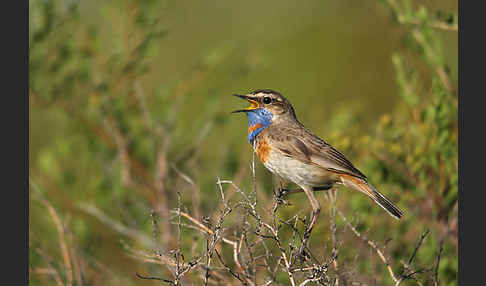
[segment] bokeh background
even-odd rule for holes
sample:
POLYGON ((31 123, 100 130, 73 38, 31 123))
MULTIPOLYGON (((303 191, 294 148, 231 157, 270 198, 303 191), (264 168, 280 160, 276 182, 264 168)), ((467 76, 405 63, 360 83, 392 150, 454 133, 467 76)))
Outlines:
MULTIPOLYGON (((398 223, 362 195, 340 188, 337 206, 349 217, 355 217, 357 228, 385 248, 397 272, 407 260, 424 229, 431 231, 417 255, 416 263, 424 267, 434 266, 442 244, 438 276, 442 285, 457 285, 457 138, 458 56, 457 1, 441 0, 417 1, 252 1, 154 1, 30 0, 29 83, 29 171, 30 175, 29 258, 30 284, 38 285, 155 285, 161 282, 137 279, 136 272, 166 275, 163 266, 150 264, 133 257, 126 248, 144 248, 143 237, 152 237, 154 228, 151 214, 157 214, 160 243, 168 248, 174 246, 175 228, 170 223, 169 210, 177 207, 176 190, 181 192, 183 206, 196 218, 211 217, 220 204, 216 178, 232 180, 243 189, 251 190, 251 149, 246 140, 247 121, 244 115, 229 112, 247 105, 230 95, 265 88, 277 90, 291 101, 301 122, 345 154, 369 179, 371 183, 397 203, 406 216, 398 223)), ((338 234, 342 242, 339 260, 357 273, 355 279, 365 284, 387 285, 391 283, 384 266, 366 244, 354 237, 338 219, 338 234)), ((272 178, 260 163, 256 162, 257 187, 263 202, 272 200, 272 178)), ((324 210, 312 240, 314 247, 325 249, 329 239, 328 214, 324 210)), ((310 207, 305 196, 294 195, 281 215, 306 214, 310 207)), ((183 242, 204 248, 206 244, 188 233, 183 242)), ((432 283, 425 273, 420 279, 425 286, 432 283)), ((321 205, 326 202, 319 193, 321 205)))

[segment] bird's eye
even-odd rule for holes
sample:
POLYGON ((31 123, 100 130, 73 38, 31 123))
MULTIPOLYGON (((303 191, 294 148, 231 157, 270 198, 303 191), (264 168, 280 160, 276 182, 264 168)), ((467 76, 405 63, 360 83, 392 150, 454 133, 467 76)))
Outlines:
POLYGON ((263 103, 266 104, 272 103, 270 102, 272 101, 270 97, 264 97, 263 99, 263 103))

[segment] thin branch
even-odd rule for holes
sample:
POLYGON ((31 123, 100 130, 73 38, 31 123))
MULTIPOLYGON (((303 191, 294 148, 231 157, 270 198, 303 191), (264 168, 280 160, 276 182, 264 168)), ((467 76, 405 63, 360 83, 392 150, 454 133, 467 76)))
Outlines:
POLYGON ((78 206, 79 209, 91 215, 96 218, 101 222, 106 225, 110 227, 117 232, 121 234, 136 240, 142 244, 146 247, 152 249, 156 247, 152 239, 147 236, 142 232, 128 227, 124 225, 119 222, 112 219, 105 214, 93 205, 83 203, 79 203, 78 206))
POLYGON ((427 269, 413 270, 412 269, 411 265, 417 254, 419 249, 422 245, 424 240, 429 233, 430 232, 427 228, 422 234, 412 254, 407 263, 403 263, 404 267, 399 279, 396 282, 396 286, 400 285, 403 281, 410 279, 414 279, 414 276, 417 274, 429 271, 431 270, 427 269))
POLYGON ((439 29, 447 31, 453 31, 457 32, 458 30, 458 25, 456 24, 448 24, 443 22, 437 21, 430 21, 425 23, 421 21, 414 19, 407 20, 402 18, 399 19, 400 23, 404 24, 408 24, 419 25, 424 24, 429 26, 433 28, 439 29))
POLYGON ((234 272, 223 260, 221 256, 217 250, 215 248, 215 253, 216 253, 218 258, 221 263, 225 268, 232 276, 236 278, 244 285, 249 286, 249 285, 245 279, 241 278, 239 274, 234 272))
MULTIPOLYGON (((333 247, 332 251, 333 263, 334 268, 337 274, 335 285, 338 286, 339 284, 339 266, 337 261, 338 253, 337 229, 336 224, 336 213, 337 193, 337 189, 333 189, 328 193, 328 197, 330 198, 329 210, 330 216, 330 228, 332 235, 332 239, 333 247)), ((345 286, 348 283, 344 282, 345 286)))
POLYGON ((156 277, 144 276, 138 273, 136 273, 136 276, 141 279, 148 280, 155 280, 162 281, 170 285, 175 285, 173 286, 177 285, 172 281, 162 278, 156 277))
POLYGON ((414 259, 415 258, 418 251, 427 235, 430 233, 429 229, 426 229, 422 234, 413 252, 413 253, 409 259, 408 264, 409 265, 411 265, 414 259))
POLYGON ((66 241, 65 232, 62 221, 56 211, 52 204, 44 197, 38 186, 31 181, 31 185, 37 192, 37 196, 32 197, 40 202, 47 208, 50 215, 55 224, 58 233, 59 243, 63 260, 64 265, 66 274, 66 285, 71 286, 73 282, 73 270, 70 255, 66 241))
POLYGON ((51 275, 58 286, 64 286, 64 283, 63 283, 59 273, 53 266, 52 264, 52 260, 48 255, 44 253, 44 251, 39 248, 35 248, 36 252, 43 258, 48 266, 49 274, 51 275))
POLYGON ((400 280, 396 278, 396 277, 392 269, 388 260, 383 253, 377 246, 375 242, 361 235, 361 233, 357 231, 357 230, 347 219, 342 213, 342 212, 338 210, 338 213, 349 229, 351 229, 354 234, 368 244, 378 255, 378 256, 382 261, 385 265, 393 281, 397 283, 400 280))
POLYGON ((443 249, 444 240, 441 240, 439 250, 437 257, 437 262, 435 267, 434 280, 434 286, 439 286, 439 280, 438 273, 441 256, 443 249))

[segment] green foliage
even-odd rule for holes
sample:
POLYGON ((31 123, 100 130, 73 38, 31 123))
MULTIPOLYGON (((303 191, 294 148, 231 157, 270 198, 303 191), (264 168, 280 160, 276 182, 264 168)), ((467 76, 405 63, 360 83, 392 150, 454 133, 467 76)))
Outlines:
MULTIPOLYGON (((134 240, 128 247, 147 249, 143 239, 135 239, 126 233, 157 239, 168 249, 174 247, 176 234, 168 211, 178 206, 176 190, 181 192, 183 209, 201 220, 207 216, 214 220, 217 212, 219 190, 215 184, 217 177, 230 178, 245 190, 253 189, 248 163, 252 155, 246 142, 244 119, 229 116, 229 92, 265 87, 284 88, 295 107, 300 118, 325 139, 340 150, 370 178, 370 182, 405 210, 405 218, 399 222, 392 221, 378 208, 358 194, 340 192, 338 203, 340 209, 358 217, 357 229, 380 242, 393 239, 387 249, 396 272, 400 270, 399 260, 406 260, 423 229, 430 228, 432 233, 419 252, 418 265, 434 265, 440 241, 445 241, 438 275, 443 285, 457 285, 457 171, 458 165, 457 80, 452 76, 448 51, 444 44, 444 33, 457 33, 457 14, 418 6, 409 1, 384 0, 386 11, 391 11, 403 36, 400 48, 389 58, 390 70, 394 69, 395 83, 372 87, 376 95, 358 94, 367 79, 360 75, 338 73, 345 62, 350 60, 352 69, 363 59, 355 58, 345 59, 340 52, 359 47, 326 42, 323 35, 333 38, 335 32, 327 26, 288 32, 289 36, 255 40, 248 44, 236 41, 216 43, 195 53, 196 61, 162 76, 160 72, 160 58, 170 63, 170 55, 160 55, 172 32, 165 24, 170 1, 90 1, 30 0, 29 80, 31 115, 30 173, 31 179, 30 240, 30 267, 32 271, 51 267, 58 270, 60 279, 65 282, 69 277, 63 262, 58 229, 40 198, 48 199, 62 220, 73 265, 82 264, 80 278, 74 273, 74 284, 107 285, 148 285, 134 276, 135 272, 170 274, 158 265, 151 266, 129 256, 123 247, 126 239, 134 240), (120 224, 110 224, 81 208, 83 204, 93 206, 120 224), (353 98, 335 94, 333 86, 354 86, 350 93, 362 96, 353 98), (152 233, 151 209, 160 213, 158 233, 152 233), (321 66, 328 68, 321 75, 314 72, 321 66), (112 225, 127 227, 124 233, 112 225)), ((388 274, 368 247, 355 239, 338 219, 338 234, 343 243, 339 257, 364 280, 373 278, 379 284, 389 284, 388 274)), ((259 199, 266 205, 271 205, 272 179, 258 162, 256 168, 259 199)), ((183 229, 183 243, 186 257, 205 249, 206 242, 189 229, 183 229)), ((315 243, 323 254, 330 245, 329 224, 325 213, 317 225, 315 243)), ((290 198, 291 206, 279 210, 279 217, 288 218, 308 210, 306 197, 290 198)), ((31 285, 52 284, 54 275, 44 276, 31 272, 31 285)), ((385 74, 389 70, 370 58, 365 70, 375 67, 385 74)), ((222 255, 230 262, 232 252, 225 249, 222 255)), ((286 284, 287 278, 279 274, 276 281, 286 284)), ((197 27, 191 26, 195 33, 184 37, 197 37, 197 27)), ((233 192, 228 194, 229 201, 236 197, 233 192)), ((229 220, 224 226, 233 230, 229 220)))
MULTIPOLYGON (((392 61, 396 70, 396 78, 404 104, 397 113, 382 116, 376 131, 376 140, 371 140, 370 151, 378 161, 372 165, 375 171, 382 173, 382 183, 376 182, 378 185, 389 182, 401 185, 399 191, 402 204, 422 210, 421 216, 426 216, 422 222, 425 226, 435 221, 439 224, 436 235, 447 241, 445 248, 447 253, 452 255, 439 270, 439 275, 447 285, 455 285, 457 276, 457 236, 452 236, 450 241, 446 237, 451 228, 457 228, 458 158, 458 122, 457 105, 458 100, 457 87, 452 84, 458 80, 452 78, 446 72, 440 36, 436 30, 438 26, 430 24, 437 20, 430 16, 424 7, 420 7, 415 13, 408 1, 403 1, 403 6, 393 1, 388 1, 401 23, 410 23, 408 30, 414 41, 412 48, 418 47, 418 54, 393 54, 392 61)), ((423 251, 429 255, 429 261, 432 261, 436 253, 437 244, 426 246, 423 251)), ((369 141, 368 137, 361 140, 369 141)), ((453 25, 453 21, 447 24, 453 25)))

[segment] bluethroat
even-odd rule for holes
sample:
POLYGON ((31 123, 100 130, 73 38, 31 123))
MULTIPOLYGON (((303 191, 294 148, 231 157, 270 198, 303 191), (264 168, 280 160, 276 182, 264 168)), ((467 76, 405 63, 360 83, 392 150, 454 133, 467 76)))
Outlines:
POLYGON ((311 220, 307 230, 308 237, 320 212, 320 206, 318 201, 315 197, 313 191, 318 188, 330 189, 334 185, 342 185, 365 194, 390 214, 393 218, 399 219, 403 214, 401 210, 393 204, 390 200, 369 184, 365 175, 361 172, 340 152, 306 128, 298 121, 294 109, 288 100, 278 92, 271 90, 257 90, 245 95, 233 94, 236 96, 247 100, 251 105, 247 108, 232 112, 243 112, 247 115, 249 123, 248 130, 248 141, 253 147, 259 159, 270 172, 282 179, 292 182, 302 188, 311 203, 313 211, 311 220))

